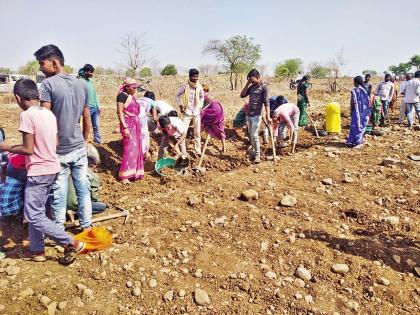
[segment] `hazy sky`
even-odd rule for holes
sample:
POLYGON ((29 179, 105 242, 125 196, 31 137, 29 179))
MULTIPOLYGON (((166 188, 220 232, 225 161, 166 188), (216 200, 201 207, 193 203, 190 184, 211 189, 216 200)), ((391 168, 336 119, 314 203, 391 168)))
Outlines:
POLYGON ((0 0, 0 23, 1 35, 0 66, 16 68, 33 58, 33 52, 43 45, 53 43, 60 47, 65 55, 66 63, 76 68, 88 63, 116 68, 123 60, 120 48, 121 37, 126 33, 136 34, 146 33, 146 42, 150 47, 149 54, 158 60, 161 67, 169 63, 186 68, 217 62, 213 57, 201 56, 202 47, 211 39, 226 39, 234 35, 249 35, 262 47, 262 57, 259 63, 269 66, 271 71, 278 62, 290 58, 301 58, 306 65, 314 61, 325 62, 343 48, 346 61, 346 74, 356 74, 365 69, 384 71, 390 65, 405 62, 414 54, 420 54, 420 0, 302 0, 298 1, 288 0, 171 0, 125 0, 121 1, 109 0, 0 0))

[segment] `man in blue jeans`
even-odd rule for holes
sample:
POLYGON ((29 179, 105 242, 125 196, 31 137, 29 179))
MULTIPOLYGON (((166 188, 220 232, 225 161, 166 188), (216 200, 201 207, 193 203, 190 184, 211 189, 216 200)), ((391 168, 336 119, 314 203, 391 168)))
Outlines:
POLYGON ((262 108, 264 104, 266 115, 266 119, 269 124, 271 123, 269 97, 268 98, 269 93, 267 87, 262 82, 259 72, 256 69, 252 69, 248 74, 247 78, 248 80, 240 95, 241 99, 249 96, 249 101, 247 117, 248 129, 252 147, 251 160, 257 164, 261 162, 260 155, 259 130, 262 114, 262 108))
POLYGON ((64 57, 59 48, 53 45, 42 46, 34 55, 40 64, 40 70, 47 76, 40 86, 40 95, 41 105, 51 110, 57 119, 58 139, 58 145, 56 149, 61 165, 61 169, 52 187, 52 196, 51 207, 54 220, 63 230, 66 217, 66 211, 68 184, 68 176, 71 174, 75 188, 78 202, 78 215, 82 229, 90 228, 91 224, 92 208, 90 194, 87 183, 87 173, 88 163, 86 145, 91 125, 87 88, 82 81, 66 73, 64 69, 64 57), (83 117, 83 132, 80 124, 80 117, 83 117))
POLYGON ((394 93, 394 84, 391 80, 391 76, 390 74, 386 74, 384 78, 384 81, 379 84, 376 90, 376 91, 375 95, 380 97, 382 105, 382 113, 380 121, 381 125, 383 126, 388 118, 388 110, 389 104, 393 97, 394 93))
POLYGON ((89 104, 91 119, 94 138, 94 142, 99 144, 102 143, 100 134, 99 129, 99 116, 100 114, 99 103, 95 87, 92 79, 95 68, 90 64, 85 64, 83 68, 80 69, 78 75, 83 80, 86 85, 88 92, 89 100, 89 104))
POLYGON ((415 116, 413 112, 414 110, 416 114, 420 125, 420 69, 414 73, 414 78, 409 77, 409 79, 401 90, 401 92, 404 96, 404 102, 405 104, 409 127, 413 126, 415 120, 415 116))

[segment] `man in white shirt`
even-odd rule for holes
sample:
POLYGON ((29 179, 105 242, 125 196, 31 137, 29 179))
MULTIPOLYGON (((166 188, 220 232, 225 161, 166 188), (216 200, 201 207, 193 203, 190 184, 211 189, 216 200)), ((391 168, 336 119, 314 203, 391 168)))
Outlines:
POLYGON ((413 74, 409 73, 407 73, 404 77, 404 82, 403 80, 400 84, 400 90, 399 92, 402 97, 402 100, 400 106, 399 120, 399 124, 403 124, 407 113, 406 112, 406 105, 403 98, 404 98, 404 94, 401 92, 404 91, 406 83, 413 78, 413 74))
POLYGON ((414 79, 408 80, 401 91, 404 96, 404 101, 406 108, 407 115, 409 127, 413 125, 414 121, 414 117, 413 108, 414 108, 418 119, 420 124, 420 107, 419 102, 420 98, 420 69, 414 73, 414 79))
POLYGON ((388 109, 390 101, 391 101, 394 94, 394 85, 391 80, 391 76, 390 74, 386 74, 383 82, 380 83, 377 88, 376 91, 375 95, 380 97, 381 98, 382 108, 381 125, 384 125, 385 121, 385 119, 388 119, 388 109))
POLYGON ((201 122, 200 118, 201 110, 203 106, 204 98, 204 91, 202 85, 198 81, 199 73, 197 69, 189 69, 189 79, 187 83, 181 86, 176 94, 176 101, 181 111, 184 115, 183 122, 187 129, 189 126, 192 119, 193 123, 194 133, 195 145, 194 143, 196 155, 201 155, 201 122))

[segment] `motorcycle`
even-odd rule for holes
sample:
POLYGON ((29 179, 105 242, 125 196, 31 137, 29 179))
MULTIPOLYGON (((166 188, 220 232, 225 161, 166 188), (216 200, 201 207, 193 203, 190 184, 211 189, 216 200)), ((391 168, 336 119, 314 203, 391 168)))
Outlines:
MULTIPOLYGON (((294 79, 290 80, 289 85, 290 90, 296 90, 296 89, 299 84, 301 80, 300 79, 296 80, 292 80, 294 79)), ((312 88, 312 83, 308 83, 310 82, 306 83, 309 84, 309 89, 312 88)))

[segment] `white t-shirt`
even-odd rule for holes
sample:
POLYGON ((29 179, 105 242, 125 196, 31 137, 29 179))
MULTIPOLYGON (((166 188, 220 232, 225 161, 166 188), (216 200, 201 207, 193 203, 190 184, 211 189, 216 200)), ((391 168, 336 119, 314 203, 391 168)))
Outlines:
POLYGON ((156 108, 160 115, 167 115, 170 111, 174 111, 175 109, 170 105, 166 102, 162 100, 159 100, 154 102, 154 107, 156 108))
POLYGON ((182 120, 177 117, 169 117, 172 127, 173 128, 167 128, 167 131, 170 136, 175 136, 176 138, 180 137, 183 133, 187 131, 187 129, 182 120))

